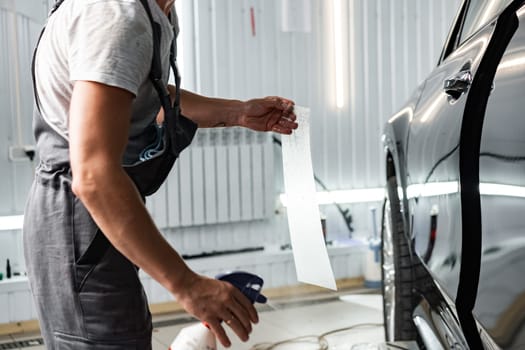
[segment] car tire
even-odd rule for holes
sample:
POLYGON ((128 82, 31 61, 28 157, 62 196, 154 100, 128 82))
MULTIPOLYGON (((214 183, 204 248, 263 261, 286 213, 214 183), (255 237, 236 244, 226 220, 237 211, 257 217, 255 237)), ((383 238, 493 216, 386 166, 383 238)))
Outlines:
POLYGON ((387 180, 386 196, 383 207, 382 225, 381 268, 382 274, 383 312, 385 328, 385 341, 412 340, 417 340, 417 330, 412 318, 412 313, 416 305, 416 298, 413 287, 414 273, 409 242, 406 236, 397 185, 396 177, 392 176, 387 180))

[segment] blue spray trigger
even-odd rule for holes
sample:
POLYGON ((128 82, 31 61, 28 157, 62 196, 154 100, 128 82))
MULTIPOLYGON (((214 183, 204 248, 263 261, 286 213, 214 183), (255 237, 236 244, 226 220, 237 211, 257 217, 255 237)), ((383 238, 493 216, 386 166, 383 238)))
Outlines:
POLYGON ((267 299, 264 295, 261 294, 262 287, 264 282, 262 278, 256 275, 247 272, 239 271, 232 272, 220 274, 215 277, 216 279, 228 282, 235 286, 238 289, 253 303, 257 302, 260 303, 266 303, 267 299))

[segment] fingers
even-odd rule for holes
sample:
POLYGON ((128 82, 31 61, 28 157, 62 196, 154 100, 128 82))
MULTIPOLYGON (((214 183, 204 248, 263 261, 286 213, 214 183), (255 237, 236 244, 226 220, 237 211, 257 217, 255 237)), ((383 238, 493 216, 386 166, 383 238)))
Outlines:
POLYGON ((231 309, 238 318, 242 319, 242 317, 245 317, 248 323, 252 322, 254 323, 258 323, 258 315, 256 310, 254 306, 248 298, 243 294, 239 290, 235 289, 235 299, 231 306, 231 309))
POLYGON ((218 320, 214 322, 210 322, 206 323, 207 325, 215 335, 216 337, 219 341, 224 347, 228 347, 232 344, 221 324, 220 320, 218 320))
POLYGON ((226 282, 212 281, 217 284, 216 288, 222 290, 213 300, 208 300, 207 308, 203 309, 205 315, 201 318, 209 327, 223 346, 230 347, 231 343, 224 329, 224 324, 228 325, 241 341, 248 341, 249 335, 252 331, 252 323, 258 322, 258 317, 256 309, 250 301, 234 286, 226 282))
POLYGON ((266 98, 266 99, 276 111, 269 120, 269 125, 271 130, 278 133, 283 134, 291 134, 298 127, 298 123, 296 121, 297 118, 294 112, 294 102, 290 100, 280 97, 272 96, 266 98), (278 110, 281 113, 277 113, 278 110))
POLYGON ((290 134, 292 133, 292 131, 298 128, 298 123, 292 120, 285 118, 281 118, 278 122, 277 126, 281 133, 290 134))
POLYGON ((239 320, 233 313, 230 313, 228 317, 227 315, 224 321, 235 333, 238 337, 240 339, 245 342, 249 339, 249 334, 251 333, 252 329, 250 322, 247 323, 249 324, 244 324, 243 321, 239 320))
POLYGON ((287 114, 292 114, 295 103, 291 100, 276 96, 270 96, 263 99, 265 101, 266 107, 269 107, 281 110, 284 114, 289 115, 287 114))
POLYGON ((252 323, 258 323, 258 318, 257 311, 251 302, 243 293, 230 283, 197 275, 193 275, 193 279, 187 283, 187 286, 176 294, 177 299, 189 313, 201 320, 215 335, 221 344, 226 347, 230 347, 231 343, 224 328, 225 324, 229 326, 238 337, 243 341, 247 341, 252 330, 252 323))
POLYGON ((283 111, 278 110, 274 109, 269 115, 267 121, 266 130, 270 130, 282 134, 290 134, 298 127, 298 123, 296 121, 296 117, 293 110, 287 114, 283 111))
MULTIPOLYGON (((251 320, 253 316, 248 315, 251 314, 245 310, 241 305, 234 301, 229 305, 231 308, 224 311, 221 316, 222 320, 218 320, 214 322, 207 323, 208 326, 214 333, 223 346, 228 347, 232 344, 231 343, 223 327, 224 324, 225 324, 229 326, 238 337, 240 339, 245 342, 249 340, 249 335, 252 331, 251 320), (220 321, 224 321, 223 325, 220 321)), ((255 309, 255 319, 257 320, 255 309)))
POLYGON ((287 118, 281 117, 280 117, 275 124, 272 125, 271 130, 274 132, 287 135, 291 134, 294 130, 298 128, 298 123, 293 120, 287 118))
POLYGON ((241 292, 234 288, 233 293, 233 297, 227 306, 227 313, 223 317, 224 322, 233 330, 242 341, 247 341, 252 330, 252 322, 257 324, 258 320, 257 311, 253 305, 241 292))
POLYGON ((223 326, 224 324, 228 325, 241 340, 245 342, 249 340, 249 335, 252 330, 251 324, 248 318, 244 317, 240 318, 236 316, 235 312, 228 310, 227 309, 223 315, 222 320, 217 320, 216 322, 206 323, 207 325, 213 332, 217 338, 223 346, 228 347, 231 345, 231 342, 227 335, 223 326), (242 318, 245 321, 241 321, 242 318))
POLYGON ((296 119, 296 117, 294 113, 294 108, 295 104, 291 101, 287 100, 283 100, 282 104, 284 108, 283 111, 283 116, 293 121, 297 120, 296 119))

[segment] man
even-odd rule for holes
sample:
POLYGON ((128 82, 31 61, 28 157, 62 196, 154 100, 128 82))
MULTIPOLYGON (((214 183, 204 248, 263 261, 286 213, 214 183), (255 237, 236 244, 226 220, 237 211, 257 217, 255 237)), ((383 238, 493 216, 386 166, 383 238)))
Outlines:
POLYGON ((138 278, 137 267, 142 269, 170 291, 188 312, 207 324, 224 346, 229 346, 230 342, 223 327, 227 325, 245 342, 258 319, 256 310, 244 295, 228 283, 198 275, 190 270, 178 254, 164 239, 144 207, 143 197, 158 188, 149 180, 162 181, 176 156, 191 140, 196 127, 241 126, 256 130, 290 134, 296 127, 292 101, 277 97, 240 101, 209 98, 167 86, 168 69, 163 69, 158 79, 151 78, 156 67, 169 67, 170 49, 173 39, 173 25, 168 18, 174 19, 173 0, 65 0, 50 17, 35 54, 34 77, 38 108, 35 112, 34 127, 40 161, 26 207, 24 230, 24 243, 29 277, 46 346, 50 349, 151 349, 151 319, 143 289, 138 278), (158 146, 151 155, 143 156, 152 143, 158 146), (177 114, 179 99, 182 112, 188 119, 177 114), (166 102, 167 90, 175 106, 166 102), (158 162, 166 154, 168 162, 158 162))

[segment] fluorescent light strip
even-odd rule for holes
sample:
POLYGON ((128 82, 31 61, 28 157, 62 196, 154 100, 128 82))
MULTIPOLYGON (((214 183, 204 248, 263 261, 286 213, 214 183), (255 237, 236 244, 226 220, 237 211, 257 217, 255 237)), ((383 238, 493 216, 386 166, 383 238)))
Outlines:
MULTIPOLYGON (((459 183, 454 181, 455 182, 443 182, 429 183, 425 185, 409 185, 407 191, 408 198, 423 197, 428 197, 459 193, 459 183)), ((480 183, 479 188, 480 195, 485 196, 504 196, 521 198, 525 198, 525 186, 520 186, 508 185, 489 183, 480 183)))
MULTIPOLYGON (((316 193, 316 200, 319 205, 363 203, 383 201, 385 194, 384 188, 371 188, 369 189, 341 190, 337 191, 320 191, 316 193)), ((429 183, 425 185, 419 184, 409 185, 407 191, 407 195, 409 199, 421 197, 433 197, 459 193, 459 184, 455 181, 450 182, 443 182, 429 183)), ((480 194, 486 196, 505 196, 521 198, 525 198, 525 186, 521 186, 505 185, 489 183, 480 183, 480 194)), ((287 194, 280 194, 280 200, 283 206, 287 207, 287 194)), ((402 194, 400 190, 399 197, 402 198, 402 194)))
POLYGON ((499 184, 485 183, 481 183, 479 189, 481 195, 494 196, 507 196, 512 197, 525 198, 525 187, 521 186, 505 185, 499 184))
MULTIPOLYGON (((385 192, 383 188, 373 188, 371 189, 341 190, 337 191, 321 191, 316 193, 316 200, 319 205, 324 205, 337 203, 338 204, 377 202, 384 200, 385 192)), ((280 202, 286 207, 287 205, 287 194, 280 194, 280 202)))
MULTIPOLYGON (((383 200, 385 195, 385 190, 382 188, 371 188, 367 189, 342 190, 332 191, 320 191, 315 194, 318 205, 339 204, 365 203, 372 202, 379 202, 383 200)), ((408 198, 423 197, 431 197, 457 193, 459 192, 458 182, 443 182, 429 183, 425 185, 410 185, 407 190, 408 198)), ((504 196, 521 198, 525 198, 525 186, 518 186, 487 183, 480 183, 480 194, 487 196, 504 196)), ((0 216, 0 231, 22 230, 23 225, 24 215, 16 215, 14 216, 0 216)), ((287 195, 282 193, 279 197, 283 206, 287 207, 287 195)))
MULTIPOLYGON (((459 191, 458 181, 454 181, 452 182, 439 182, 423 184, 417 184, 409 185, 407 189, 407 196, 409 199, 419 197, 428 197, 444 195, 456 193, 459 191)), ((402 196, 399 197, 402 198, 402 196)))
POLYGON ((340 109, 344 107, 344 90, 343 67, 342 31, 343 30, 342 21, 342 7, 341 0, 333 0, 334 31, 334 46, 335 64, 335 68, 336 98, 336 106, 340 109))
POLYGON ((15 216, 0 216, 0 231, 21 230, 23 226, 24 216, 25 215, 17 215, 15 216))

